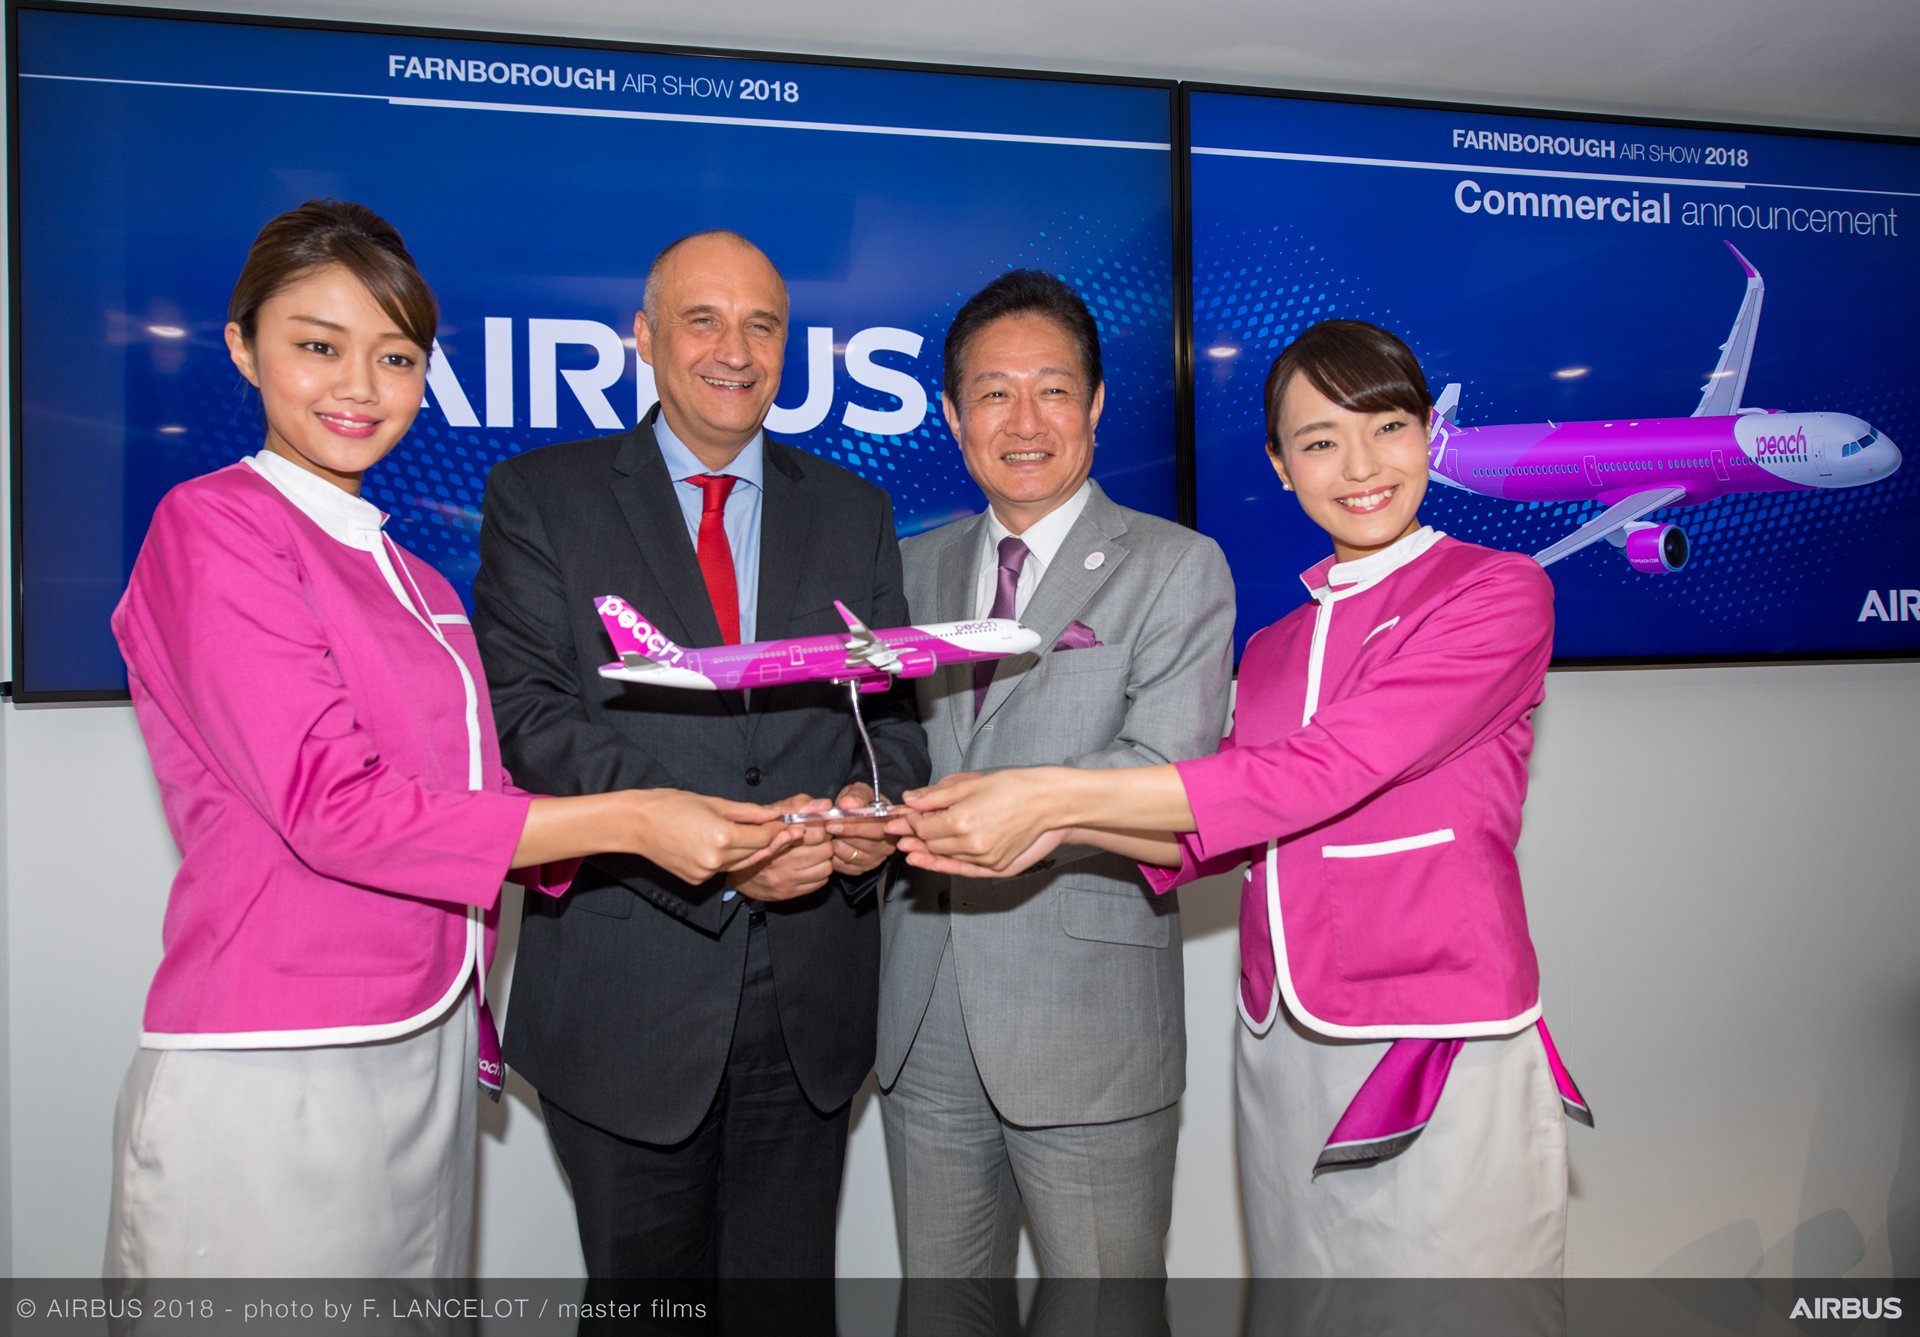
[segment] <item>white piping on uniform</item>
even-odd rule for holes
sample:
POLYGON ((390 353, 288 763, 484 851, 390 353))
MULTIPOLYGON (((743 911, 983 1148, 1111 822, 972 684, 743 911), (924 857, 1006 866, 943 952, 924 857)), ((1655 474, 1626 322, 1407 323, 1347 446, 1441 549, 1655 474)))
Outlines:
MULTIPOLYGON (((1274 953, 1277 994, 1283 997, 1291 1014, 1311 1030, 1333 1038, 1457 1038, 1506 1035, 1522 1029, 1537 1020, 1542 1010, 1539 1001, 1514 1018, 1493 1021, 1431 1024, 1376 1023, 1351 1027, 1319 1018, 1304 1007, 1293 984, 1279 899, 1277 871, 1277 841, 1269 841, 1265 858, 1270 942, 1274 953)), ((1426 525, 1387 548, 1353 562, 1337 563, 1327 571, 1327 584, 1310 591, 1318 606, 1310 651, 1302 727, 1311 723, 1320 703, 1323 663, 1334 603, 1370 588, 1428 551, 1444 534, 1426 525)), ((1322 846, 1323 857, 1362 857, 1453 840, 1451 828, 1421 836, 1357 846, 1322 846)), ((1246 1015, 1243 997, 1239 1003, 1242 1016, 1258 1035, 1273 1023, 1270 1016, 1264 1026, 1255 1026, 1246 1015)))
MULTIPOLYGON (((384 516, 369 502, 315 476, 265 448, 243 462, 328 535, 341 545, 369 552, 397 601, 427 630, 452 659, 463 685, 468 746, 468 790, 482 790, 484 781, 476 685, 464 662, 439 630, 440 625, 470 625, 465 614, 433 614, 397 547, 384 533, 384 516), (410 599, 393 565, 396 557, 419 606, 410 599)), ((484 955, 484 919, 479 906, 466 907, 466 944, 461 964, 445 994, 426 1010, 398 1021, 332 1027, 240 1032, 142 1033, 140 1047, 154 1049, 235 1049, 308 1047, 374 1042, 408 1034, 437 1019, 459 997, 484 955)))
POLYGON ((1341 845, 1322 845, 1321 850, 1323 858, 1343 859, 1366 858, 1415 850, 1451 842, 1456 838, 1452 828, 1444 828, 1419 835, 1361 844, 1341 845))
POLYGON ((1267 845, 1266 864, 1269 923, 1276 964, 1276 978, 1290 1012, 1306 1027, 1329 1037, 1351 1039, 1394 1038, 1470 1038, 1512 1034, 1536 1022, 1542 1013, 1539 1000, 1515 1017, 1492 1021, 1426 1024, 1385 1022, 1354 1026, 1338 1024, 1318 1017, 1304 1007, 1291 980, 1284 924, 1281 920, 1277 876, 1277 840, 1267 845))

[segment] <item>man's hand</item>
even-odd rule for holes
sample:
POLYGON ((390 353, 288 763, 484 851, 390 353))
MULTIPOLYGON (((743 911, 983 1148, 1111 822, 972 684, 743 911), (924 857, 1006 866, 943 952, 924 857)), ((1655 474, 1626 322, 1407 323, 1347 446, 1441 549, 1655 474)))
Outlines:
MULTIPOLYGON (((832 872, 854 877, 864 876, 880 866, 894 852, 896 842, 891 825, 870 819, 825 824, 832 855, 832 872)), ((846 786, 836 798, 834 806, 842 809, 867 806, 874 802, 874 792, 868 784, 856 781, 846 786)))
MULTIPOLYGON (((746 898, 764 902, 783 901, 807 895, 822 888, 834 870, 834 858, 829 836, 823 825, 813 824, 787 829, 800 831, 798 838, 771 853, 740 866, 728 875, 727 885, 746 898)), ((778 813, 796 812, 812 807, 824 808, 826 804, 802 793, 773 805, 778 813)))

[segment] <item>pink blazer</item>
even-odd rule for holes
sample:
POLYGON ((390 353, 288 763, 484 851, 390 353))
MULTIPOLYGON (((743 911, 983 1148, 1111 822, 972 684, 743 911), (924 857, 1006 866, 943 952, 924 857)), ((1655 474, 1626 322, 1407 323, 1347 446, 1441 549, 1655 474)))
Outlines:
MULTIPOLYGON (((494 939, 498 896, 530 802, 503 774, 475 640, 456 595, 438 573, 385 538, 378 509, 265 452, 175 488, 161 501, 112 624, 129 669, 132 697, 158 780, 167 823, 182 855, 163 923, 163 957, 147 998, 142 1045, 151 1048, 262 1048, 357 1043, 405 1034, 437 1016, 484 967, 494 939)), ((572 874, 568 865, 528 877, 528 885, 557 894, 572 874)))
POLYGON ((1242 1010, 1257 1031, 1271 1025, 1281 996, 1301 1023, 1332 1038, 1457 1037, 1513 1033, 1539 1017, 1538 976, 1515 859, 1532 739, 1530 716, 1541 700, 1552 640, 1552 582, 1531 558, 1460 543, 1428 528, 1358 562, 1336 565, 1331 558, 1302 575, 1314 601, 1253 637, 1243 658, 1234 727, 1218 755, 1177 764, 1199 828, 1182 839, 1183 865, 1149 873, 1160 890, 1251 860, 1241 906, 1242 1010))

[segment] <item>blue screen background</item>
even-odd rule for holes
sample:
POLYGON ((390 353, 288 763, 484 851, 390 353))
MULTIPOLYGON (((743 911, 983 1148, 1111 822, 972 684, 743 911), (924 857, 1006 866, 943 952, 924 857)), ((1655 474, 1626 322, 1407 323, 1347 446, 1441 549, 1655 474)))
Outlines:
MULTIPOLYGON (((1920 623, 1859 619, 1868 592, 1920 588, 1920 407, 1910 295, 1920 291, 1920 250, 1911 239, 1472 215, 1456 207, 1455 186, 1469 177, 1485 188, 1672 195, 1676 217, 1686 199, 1895 211, 1900 232, 1920 230, 1920 146, 1196 92, 1191 96, 1198 525, 1224 545, 1239 587, 1240 641, 1305 601, 1298 574, 1328 554, 1326 541, 1281 489, 1264 456, 1263 381, 1273 357, 1308 323, 1333 316, 1369 320, 1403 336, 1420 359, 1433 391, 1461 382, 1460 425, 1690 415, 1740 306, 1746 278, 1724 243, 1731 239, 1766 279, 1765 299, 1743 404, 1773 409, 1854 413, 1901 446, 1906 463, 1888 479, 1857 489, 1742 495, 1654 513, 1687 529, 1693 558, 1679 573, 1643 576, 1603 542, 1556 563, 1557 656, 1565 659, 1889 652, 1920 650, 1920 623), (1455 127, 1746 150, 1748 166, 1724 168, 1462 150, 1452 146, 1455 127), (1681 179, 1654 185, 1487 174, 1486 165, 1681 179), (1207 147, 1372 159, 1376 166, 1218 155, 1207 147), (1457 171, 1408 167, 1411 162, 1458 164, 1457 171), (1572 381, 1552 375, 1571 366, 1590 369, 1572 381), (1841 185, 1895 194, 1838 193, 1841 185)), ((1600 512, 1599 502, 1514 504, 1432 485, 1421 517, 1454 537, 1534 553, 1600 512)))
MULTIPOLYGON (((853 332, 885 325, 923 336, 919 355, 875 354, 922 385, 929 410, 912 430, 874 438, 843 425, 847 404, 894 410, 901 400, 857 383, 836 351, 832 405, 818 426, 793 440, 890 490, 904 535, 979 509, 979 498, 939 417, 940 342, 958 304, 1006 267, 1029 265, 1060 273, 1085 296, 1099 319, 1110 388, 1095 474, 1123 504, 1175 515, 1170 91, 1166 89, 27 11, 19 16, 21 603, 26 632, 16 649, 15 678, 30 693, 115 691, 126 681, 107 623, 159 497, 174 484, 257 451, 264 432, 253 393, 231 366, 222 338, 227 298, 252 236, 268 217, 318 195, 367 202, 400 229, 441 301, 441 357, 483 425, 487 422, 486 321, 512 320, 512 426, 457 426, 432 391, 408 439, 367 478, 366 496, 391 514, 390 533, 468 592, 486 472, 500 459, 538 445, 601 433, 563 377, 596 361, 592 348, 560 345, 556 422, 531 419, 530 320, 593 320, 629 340, 649 258, 674 236, 722 225, 748 234, 782 267, 793 297, 793 337, 778 405, 795 409, 808 397, 808 327, 829 327, 839 349, 853 332), (393 53, 583 66, 636 76, 791 82, 797 102, 394 81, 393 53), (786 127, 783 122, 1158 144, 1157 149, 786 127), (409 103, 413 98, 600 108, 604 118, 409 103), (733 124, 631 118, 634 112, 736 118, 733 124)), ((641 413, 630 347, 626 372, 604 395, 625 426, 641 413)))

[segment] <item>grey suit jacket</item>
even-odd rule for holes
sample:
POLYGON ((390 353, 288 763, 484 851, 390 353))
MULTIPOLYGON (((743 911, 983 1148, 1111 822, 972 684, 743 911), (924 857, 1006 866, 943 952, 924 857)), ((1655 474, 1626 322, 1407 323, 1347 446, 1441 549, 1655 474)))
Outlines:
MULTIPOLYGON (((891 882, 882 915, 883 951, 877 1070, 883 1087, 896 1080, 928 1005, 943 949, 951 936, 967 1031, 983 1083, 999 1111, 1012 1122, 1032 1126, 1106 1122, 1149 1113, 1177 1101, 1186 1078, 1182 945, 1175 897, 1152 897, 1132 862, 1085 846, 1065 846, 1047 864, 1008 880, 971 880, 907 870, 891 882)), ((1062 763, 1094 769, 1147 765, 1211 754, 1219 745, 1228 704, 1234 603, 1231 575, 1215 542, 1184 527, 1118 506, 1097 485, 1020 619, 1040 635, 1041 651, 1000 661, 977 721, 973 712, 973 664, 949 665, 917 684, 935 779, 959 770, 1062 763), (1101 645, 1069 651, 1051 648, 1076 619, 1095 633, 1101 645)), ((903 542, 905 587, 916 622, 974 618, 984 513, 903 542)))

